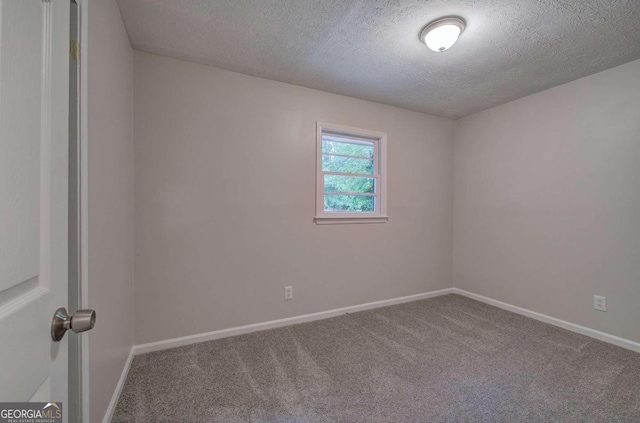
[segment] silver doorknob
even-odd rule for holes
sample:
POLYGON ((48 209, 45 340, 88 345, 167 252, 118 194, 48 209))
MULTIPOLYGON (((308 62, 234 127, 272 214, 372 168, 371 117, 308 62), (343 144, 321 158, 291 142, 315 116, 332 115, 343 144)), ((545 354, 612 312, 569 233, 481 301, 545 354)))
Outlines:
POLYGON ((52 320, 51 331, 52 339, 56 342, 62 340, 66 331, 70 329, 75 333, 83 332, 91 329, 95 326, 96 314, 94 310, 78 310, 71 316, 69 316, 66 309, 64 307, 57 309, 52 320))

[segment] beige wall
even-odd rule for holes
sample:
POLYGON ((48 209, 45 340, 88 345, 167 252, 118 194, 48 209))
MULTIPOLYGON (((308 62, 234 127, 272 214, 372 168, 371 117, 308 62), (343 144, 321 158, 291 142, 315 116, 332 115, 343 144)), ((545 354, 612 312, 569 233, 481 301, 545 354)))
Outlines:
POLYGON ((248 76, 135 51, 136 239, 135 340, 138 344, 451 287, 452 215, 452 121, 396 108, 248 76), (317 225, 313 222, 315 182, 315 124, 317 120, 380 131, 388 132, 388 223, 356 225, 317 225), (293 285, 295 300, 283 301, 283 286, 293 285))
POLYGON ((640 163, 640 60, 601 73, 458 120, 455 125, 454 184, 454 283, 456 287, 591 328, 640 342, 640 163), (593 294, 607 296, 608 311, 604 313, 593 309, 593 294))
POLYGON ((133 53, 115 0, 101 0, 83 3, 88 6, 88 54, 87 58, 88 98, 88 239, 89 261, 88 266, 89 306, 97 311, 97 324, 95 329, 83 336, 89 336, 90 352, 90 422, 98 422, 102 420, 124 366, 133 342, 133 249, 134 245, 133 182, 133 53))

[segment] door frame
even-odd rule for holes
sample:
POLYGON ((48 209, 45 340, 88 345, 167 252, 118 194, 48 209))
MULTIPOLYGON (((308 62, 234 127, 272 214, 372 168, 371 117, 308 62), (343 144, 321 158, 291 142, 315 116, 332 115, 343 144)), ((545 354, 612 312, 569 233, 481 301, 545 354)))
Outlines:
MULTIPOLYGON (((69 184, 69 310, 89 309, 88 272, 88 149, 87 128, 88 124, 87 103, 88 81, 87 77, 88 27, 88 0, 69 0, 71 8, 70 43, 76 41, 79 48, 75 50, 75 58, 70 54, 70 72, 69 135, 70 139, 69 184)), ((69 422, 87 422, 90 414, 89 336, 69 337, 69 422)))
MULTIPOLYGON (((80 83, 79 108, 80 134, 79 138, 80 154, 80 239, 80 261, 81 265, 80 290, 80 299, 82 308, 90 308, 88 286, 89 278, 88 268, 89 262, 88 239, 88 134, 88 41, 88 0, 74 0, 78 3, 80 55, 80 83)), ((81 394, 81 406, 83 421, 88 421, 90 406, 89 337, 84 335, 81 339, 81 381, 82 385, 81 394)))

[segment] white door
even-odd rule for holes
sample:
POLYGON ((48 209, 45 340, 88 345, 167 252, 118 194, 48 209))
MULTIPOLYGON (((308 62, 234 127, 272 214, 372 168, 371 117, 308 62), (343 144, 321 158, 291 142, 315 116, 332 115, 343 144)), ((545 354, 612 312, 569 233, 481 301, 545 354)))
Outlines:
POLYGON ((60 342, 53 342, 51 334, 52 317, 57 308, 67 306, 68 292, 68 184, 69 36, 69 0, 0 0, 0 380, 0 402, 40 401, 63 402, 63 410, 68 401, 68 335, 60 342))

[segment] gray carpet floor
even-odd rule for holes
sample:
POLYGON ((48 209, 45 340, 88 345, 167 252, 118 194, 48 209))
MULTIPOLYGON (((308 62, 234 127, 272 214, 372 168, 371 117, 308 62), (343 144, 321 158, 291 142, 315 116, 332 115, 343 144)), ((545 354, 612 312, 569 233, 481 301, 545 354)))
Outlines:
POLYGON ((623 349, 457 295, 441 297, 366 311, 328 319, 136 356, 133 362, 112 422, 500 422, 640 422, 640 354, 623 349))

